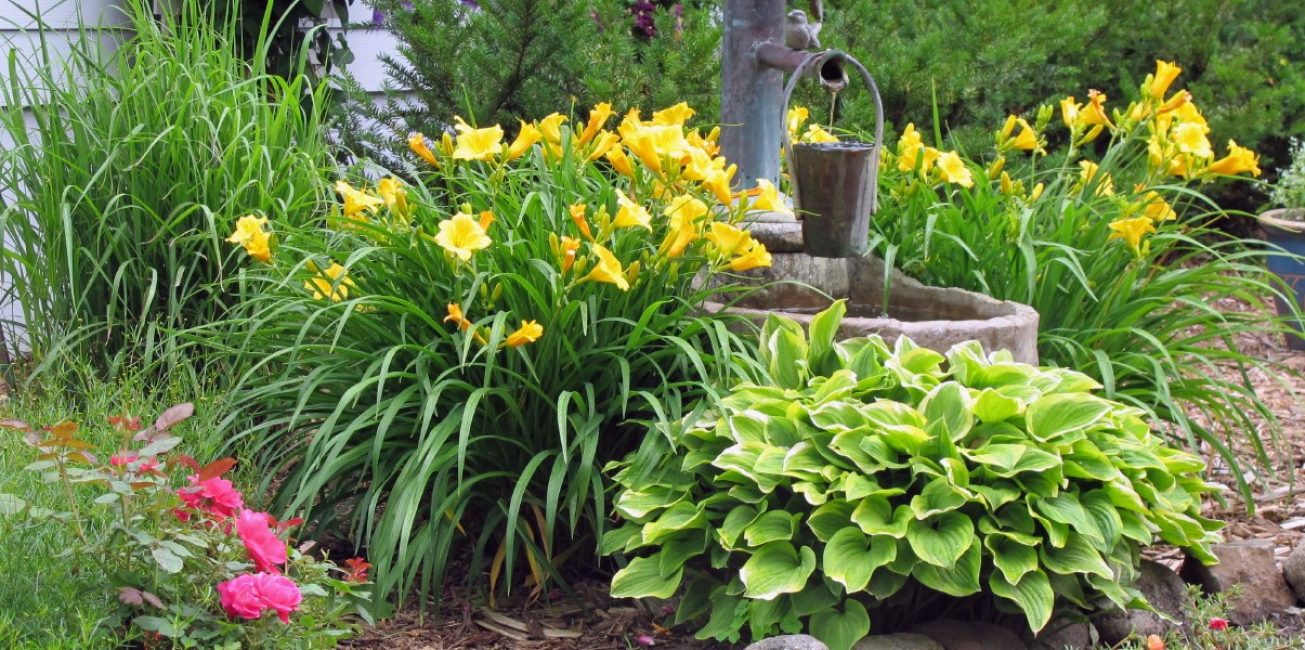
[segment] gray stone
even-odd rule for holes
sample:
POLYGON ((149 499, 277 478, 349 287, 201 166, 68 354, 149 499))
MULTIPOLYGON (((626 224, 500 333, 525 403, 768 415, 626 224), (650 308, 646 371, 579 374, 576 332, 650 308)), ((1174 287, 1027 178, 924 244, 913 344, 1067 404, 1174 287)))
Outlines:
POLYGON ((761 640, 748 646, 743 650, 830 650, 824 643, 813 637, 806 635, 784 635, 761 640))
POLYGON ((1301 542, 1293 551, 1284 564, 1283 569, 1284 577, 1299 601, 1305 602, 1305 542, 1301 542))
POLYGON ((1093 646, 1094 642, 1094 632, 1091 624, 1080 620, 1073 620, 1066 618, 1054 618, 1035 636, 1028 634, 1024 640, 1031 650, 1084 650, 1093 646))
POLYGON ((1122 610, 1115 608, 1105 610, 1096 615, 1092 621, 1103 643, 1117 645, 1130 636, 1144 638, 1149 635, 1163 635, 1172 630, 1179 629, 1188 616, 1185 594, 1186 585, 1179 575, 1164 565, 1148 560, 1143 560, 1139 568, 1139 576, 1134 586, 1160 614, 1145 610, 1122 610))
POLYGON ((764 244, 767 250, 772 253, 791 253, 803 251, 804 242, 801 223, 790 218, 786 221, 745 221, 743 225, 755 239, 764 244))
POLYGON ((939 620, 915 626, 907 632, 929 636, 946 650, 1027 650, 1027 646, 1016 633, 1004 627, 987 623, 952 620, 939 620))
POLYGON ((897 633, 898 634, 878 635, 866 637, 856 643, 851 650, 944 650, 943 646, 929 637, 921 634, 897 633))
POLYGON ((1239 625, 1250 625, 1261 621, 1270 615, 1295 606, 1295 598, 1275 560, 1273 544, 1267 540, 1246 540, 1230 543, 1212 545, 1211 550, 1220 563, 1207 567, 1194 558, 1188 557, 1183 564, 1182 575, 1186 581, 1200 585, 1207 593, 1223 593, 1238 585, 1242 586, 1240 595, 1230 601, 1229 621, 1239 625))
MULTIPOLYGON (((771 268, 754 270, 747 275, 758 285, 788 280, 811 286, 784 284, 766 287, 730 309, 734 312, 762 321, 769 313, 779 313, 807 326, 816 312, 828 306, 830 299, 848 298, 848 316, 843 320, 839 333, 842 338, 877 334, 892 342, 904 335, 923 347, 945 352, 958 343, 977 339, 986 351, 1009 350, 1016 361, 1037 364, 1038 313, 1028 306, 960 289, 928 287, 887 266, 874 256, 843 259, 811 257, 801 253, 773 253, 771 268), (886 301, 884 293, 884 274, 892 275, 886 301)), ((720 302, 708 302, 705 306, 710 312, 724 308, 720 302)))

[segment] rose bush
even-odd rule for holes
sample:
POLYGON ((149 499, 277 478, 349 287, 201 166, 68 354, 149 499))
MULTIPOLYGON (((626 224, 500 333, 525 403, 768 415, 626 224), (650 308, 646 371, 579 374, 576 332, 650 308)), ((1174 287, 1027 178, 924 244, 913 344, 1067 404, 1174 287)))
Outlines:
POLYGON ((3 428, 21 431, 39 455, 26 469, 40 473, 47 482, 62 483, 67 493, 70 512, 56 512, 32 506, 16 495, 0 495, 6 514, 69 525, 83 545, 73 551, 77 562, 93 562, 109 580, 121 607, 108 618, 147 647, 330 647, 353 632, 356 617, 366 618, 370 596, 364 562, 355 558, 347 570, 308 554, 311 542, 294 549, 287 544, 288 532, 302 523, 296 519, 280 522, 266 513, 247 508, 242 494, 224 474, 236 464, 227 458, 203 466, 175 450, 182 440, 169 430, 192 414, 194 406, 183 404, 167 410, 150 427, 142 427, 139 418, 113 417, 110 424, 137 447, 120 450, 102 464, 78 434, 79 427, 70 420, 37 429, 22 421, 6 420, 3 428), (94 488, 102 492, 92 503, 116 511, 112 525, 103 531, 86 529, 76 492, 94 488), (178 473, 186 473, 184 486, 173 488, 178 473))

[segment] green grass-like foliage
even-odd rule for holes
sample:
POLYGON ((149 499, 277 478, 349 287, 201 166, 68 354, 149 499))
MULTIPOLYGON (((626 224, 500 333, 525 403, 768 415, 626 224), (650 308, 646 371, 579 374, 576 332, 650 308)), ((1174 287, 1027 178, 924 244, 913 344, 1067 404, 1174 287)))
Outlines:
MULTIPOLYGON (((563 578, 565 560, 592 561, 610 508, 601 465, 636 448, 648 429, 665 429, 713 385, 753 368, 746 345, 725 325, 738 319, 701 312, 702 301, 713 291, 698 282, 720 264, 697 238, 675 257, 665 247, 672 229, 663 212, 673 198, 713 197, 667 179, 669 193, 655 199, 658 179, 644 170, 628 180, 587 159, 578 134, 563 126, 560 141, 540 143, 510 162, 493 153, 481 160, 458 160, 445 151, 419 184, 392 186, 391 204, 328 217, 326 226, 300 230, 272 221, 276 249, 269 265, 250 261, 241 316, 233 320, 232 354, 246 354, 255 365, 236 387, 237 412, 248 410, 261 418, 248 429, 243 417, 226 423, 235 440, 247 441, 269 478, 278 476, 278 509, 302 513, 324 530, 339 530, 342 516, 374 565, 379 594, 406 596, 415 585, 422 596, 441 593, 450 557, 468 558, 456 577, 497 594, 520 582, 526 568, 533 586, 563 578), (441 235, 458 220, 489 238, 462 260, 441 246, 441 235), (616 207, 619 190, 650 212, 646 227, 621 222, 628 209, 616 207), (611 275, 599 276, 599 246, 615 257, 611 275), (541 327, 527 342, 522 321, 541 327), (310 269, 334 269, 338 277, 315 276, 310 269), (331 302, 332 285, 344 295, 331 302)), ((726 220, 698 201, 700 223, 726 220)))
POLYGON ((1230 174, 1259 174, 1254 153, 1234 162, 1228 143, 1211 142, 1211 156, 1186 160, 1172 144, 1173 123, 1205 124, 1193 102, 1160 114, 1157 98, 1107 108, 1113 123, 1093 140, 1085 124, 1067 128, 1062 111, 1047 105, 1004 136, 994 123, 997 146, 986 154, 963 155, 967 183, 947 182, 920 155, 899 142, 880 174, 883 209, 872 217, 871 236, 874 252, 925 284, 963 288, 1030 305, 1040 313, 1038 352, 1042 363, 1080 370, 1104 385, 1105 396, 1146 410, 1151 418, 1166 421, 1165 434, 1194 448, 1207 443, 1236 468, 1242 460, 1233 453, 1234 446, 1246 444, 1266 466, 1281 427, 1248 378, 1252 370, 1275 372, 1283 367, 1246 352, 1246 337, 1279 337, 1290 330, 1287 320, 1272 313, 1275 296, 1295 304, 1284 284, 1264 267, 1268 258, 1288 253, 1257 240, 1235 237, 1217 228, 1217 220, 1246 218, 1220 210, 1206 194, 1214 181, 1230 181, 1230 174), (1012 139, 1018 132, 1044 153, 1022 150, 1012 139), (1067 137, 1071 141, 1058 147, 1053 141, 1067 137), (1251 417, 1268 421, 1259 427, 1251 417))
POLYGON ((232 46, 241 23, 233 17, 215 24, 202 2, 181 2, 179 13, 155 20, 149 1, 124 2, 128 29, 112 31, 83 26, 63 53, 42 29, 37 52, 28 59, 15 47, 6 58, 8 83, 0 89, 0 134, 14 145, 0 153, 0 184, 13 193, 0 222, 6 245, 0 268, 21 307, 31 348, 47 366, 58 366, 68 348, 99 360, 152 361, 171 351, 177 341, 164 331, 219 319, 234 297, 223 284, 239 257, 222 239, 238 217, 252 211, 299 223, 315 215, 314 206, 325 198, 324 170, 333 165, 321 119, 321 87, 310 90, 303 76, 281 77, 264 72, 267 23, 250 63, 232 46))
POLYGON ((628 521, 605 536, 602 550, 632 558, 611 582, 615 597, 681 597, 677 621, 705 620, 698 637, 737 641, 746 628, 753 639, 804 628, 835 650, 846 650, 869 631, 872 617, 896 608, 906 620, 918 620, 931 596, 966 597, 983 591, 996 597, 997 607, 1023 614, 1032 630, 1042 629, 1057 608, 1088 609, 1104 599, 1122 607, 1144 603, 1131 587, 1141 548, 1160 538, 1206 560, 1221 523, 1200 517, 1201 496, 1213 489, 1199 477, 1204 464, 1192 455, 1170 448, 1151 432, 1140 410, 1093 394, 1100 384, 1078 372, 1013 363, 1008 352, 985 353, 976 342, 960 345, 943 355, 901 339, 892 347, 876 336, 834 342, 845 307, 839 302, 813 319, 808 336, 796 322, 771 316, 761 334, 760 351, 772 381, 739 386, 721 399, 719 407, 672 433, 675 452, 633 457, 617 465, 615 511, 628 521))

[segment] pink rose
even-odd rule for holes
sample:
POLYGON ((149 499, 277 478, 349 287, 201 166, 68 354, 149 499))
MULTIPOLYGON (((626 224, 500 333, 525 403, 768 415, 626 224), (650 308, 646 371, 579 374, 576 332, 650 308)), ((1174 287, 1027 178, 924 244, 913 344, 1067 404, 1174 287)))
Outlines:
POLYGON ((258 619, 266 608, 260 595, 256 578, 251 574, 243 574, 230 580, 219 583, 216 587, 220 597, 220 604, 230 617, 238 617, 251 620, 258 619))
POLYGON ((230 617, 237 617, 255 621, 268 609, 275 611, 283 623, 288 623, 290 613, 298 610, 302 600, 302 596, 296 583, 284 576, 261 572, 254 574, 243 574, 232 579, 218 584, 217 589, 222 607, 230 617))
POLYGON ((267 573, 260 573, 255 575, 259 595, 264 606, 275 611, 283 623, 289 623, 289 616, 291 612, 297 611, 302 600, 302 596, 298 587, 292 580, 284 576, 267 573))
POLYGON ((228 518, 234 516, 243 506, 243 498, 239 491, 235 490, 231 482, 225 479, 213 478, 197 481, 195 476, 191 476, 192 486, 178 490, 178 495, 185 504, 192 509, 206 512, 218 518, 228 518))
POLYGON ((287 551, 285 543, 271 530, 271 518, 268 514, 246 509, 241 511, 236 523, 236 530, 257 570, 261 572, 279 573, 278 565, 284 564, 287 560, 287 551))

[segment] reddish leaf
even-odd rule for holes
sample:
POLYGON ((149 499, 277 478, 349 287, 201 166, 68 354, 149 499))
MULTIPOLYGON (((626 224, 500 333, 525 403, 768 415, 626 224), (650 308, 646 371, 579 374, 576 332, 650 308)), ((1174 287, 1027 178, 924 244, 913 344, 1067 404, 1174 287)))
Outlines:
POLYGON ((198 480, 202 481, 213 478, 217 478, 236 465, 236 460, 232 458, 228 457, 213 461, 198 471, 198 480))
POLYGON ((78 431, 78 425, 70 420, 65 420, 57 424, 45 427, 45 429, 51 433, 53 437, 60 438, 70 438, 78 431))
POLYGON ((24 436, 24 440, 30 445, 39 447, 42 441, 43 435, 38 431, 29 431, 24 436))
POLYGON ((22 420, 12 419, 6 419, 4 420, 0 420, 0 428, 21 431, 30 431, 31 429, 30 425, 22 420))
POLYGON ((164 431, 192 416, 194 412, 194 404, 187 402, 170 407, 157 418, 153 426, 157 430, 164 431))
POLYGON ((147 602, 158 609, 164 609, 164 604, 158 596, 146 591, 141 593, 142 598, 147 602))
POLYGON ((141 591, 132 587, 120 587, 118 597, 122 603, 132 606, 139 606, 143 604, 143 595, 141 591))
POLYGON ((196 473, 200 472, 200 463, 194 462, 194 458, 192 458, 186 454, 176 454, 176 456, 172 457, 172 461, 183 467, 196 473))

